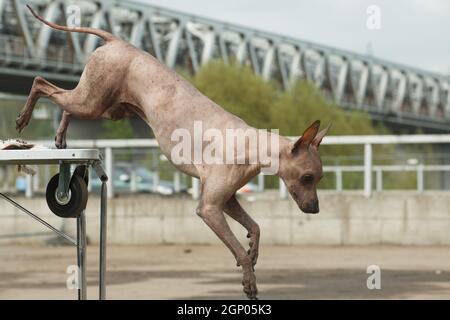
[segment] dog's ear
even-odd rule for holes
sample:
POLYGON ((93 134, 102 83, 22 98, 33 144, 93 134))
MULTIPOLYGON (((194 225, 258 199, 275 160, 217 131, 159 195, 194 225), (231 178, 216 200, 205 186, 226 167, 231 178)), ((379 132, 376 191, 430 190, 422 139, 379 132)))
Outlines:
POLYGON ((318 132, 318 130, 320 126, 320 122, 321 121, 317 120, 307 128, 299 139, 294 143, 292 148, 291 151, 294 155, 296 153, 303 147, 307 147, 311 144, 318 132))
POLYGON ((328 132, 331 127, 332 123, 330 122, 328 126, 324 129, 319 132, 315 137, 312 142, 311 145, 316 146, 314 147, 318 148, 322 140, 328 132))

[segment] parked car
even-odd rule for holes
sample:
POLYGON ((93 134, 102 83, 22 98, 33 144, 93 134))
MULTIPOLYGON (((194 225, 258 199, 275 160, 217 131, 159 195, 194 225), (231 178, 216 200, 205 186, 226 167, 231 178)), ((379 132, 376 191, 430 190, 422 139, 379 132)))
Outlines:
POLYGON ((26 191, 27 184, 26 177, 22 176, 18 176, 16 179, 15 184, 16 191, 20 193, 25 193, 26 191))
POLYGON ((245 194, 259 192, 259 190, 258 185, 251 182, 248 183, 242 187, 237 191, 237 194, 245 194))
MULTIPOLYGON (((164 195, 171 195, 175 194, 175 186, 173 181, 163 180, 160 179, 156 184, 154 182, 155 174, 144 167, 139 165, 134 165, 126 163, 117 163, 114 165, 113 180, 114 193, 130 193, 134 191, 144 193, 154 193, 164 195)), ((93 173, 90 181, 91 191, 99 193, 101 188, 101 181, 93 173)), ((180 182, 180 192, 186 192, 188 187, 184 184, 180 182)))

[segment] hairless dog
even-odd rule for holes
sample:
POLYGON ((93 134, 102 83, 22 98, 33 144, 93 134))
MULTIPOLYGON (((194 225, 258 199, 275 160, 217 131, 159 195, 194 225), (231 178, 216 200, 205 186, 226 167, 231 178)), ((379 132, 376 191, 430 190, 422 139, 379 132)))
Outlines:
MULTIPOLYGON (((194 87, 151 55, 103 30, 79 27, 71 28, 46 21, 38 15, 28 6, 35 17, 52 28, 64 31, 93 34, 103 39, 104 44, 96 49, 89 58, 77 86, 72 90, 66 90, 58 87, 39 76, 35 78, 28 98, 24 107, 16 122, 16 128, 20 133, 30 120, 35 104, 40 97, 47 97, 61 108, 63 113, 60 125, 56 133, 55 142, 57 148, 66 148, 65 137, 70 117, 89 119, 105 118, 115 120, 136 114, 140 117, 151 127, 163 153, 180 171, 200 179, 201 185, 201 196, 196 212, 230 250, 237 261, 237 265, 242 267, 244 292, 251 299, 257 299, 257 289, 254 269, 258 256, 260 230, 257 224, 240 205, 235 195, 236 191, 263 170, 269 164, 260 162, 239 164, 176 163, 171 159, 172 151, 176 144, 171 137, 174 131, 180 128, 194 135, 195 122, 201 121, 204 130, 209 129, 217 130, 225 136, 225 131, 229 129, 246 130, 251 128, 243 120, 228 112, 202 94, 194 87), (248 232, 250 250, 246 251, 232 232, 224 216, 224 212, 243 226, 248 232)), ((319 132, 320 121, 315 121, 296 142, 271 132, 271 138, 275 137, 278 144, 278 148, 273 148, 278 165, 275 174, 283 180, 289 192, 301 210, 306 213, 317 213, 319 209, 316 187, 322 176, 322 165, 318 151, 319 144, 327 132, 329 127, 319 132)), ((244 152, 256 147, 246 143, 244 152)), ((255 148, 271 148, 259 145, 255 148)))

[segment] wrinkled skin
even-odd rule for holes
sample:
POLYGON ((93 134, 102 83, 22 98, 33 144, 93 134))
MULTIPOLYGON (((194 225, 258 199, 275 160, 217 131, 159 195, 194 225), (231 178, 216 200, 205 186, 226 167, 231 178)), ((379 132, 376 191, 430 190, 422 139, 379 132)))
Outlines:
MULTIPOLYGON (((250 128, 243 120, 229 113, 202 94, 198 90, 152 56, 102 30, 83 28, 72 29, 49 23, 36 15, 38 19, 54 28, 65 31, 91 33, 101 37, 105 43, 94 51, 87 62, 78 84, 73 90, 67 90, 57 87, 41 77, 35 78, 27 101, 16 122, 17 131, 22 131, 30 120, 33 109, 38 99, 42 97, 49 98, 64 111, 55 139, 55 145, 59 148, 66 148, 65 137, 70 117, 89 119, 107 118, 115 120, 135 114, 142 118, 152 129, 163 153, 171 161, 171 150, 178 143, 171 140, 171 134, 175 129, 184 128, 193 135, 193 121, 202 121, 205 130, 209 128, 218 129, 225 136, 225 129, 245 129, 250 128)), ((258 174, 262 168, 262 164, 218 165, 194 164, 174 164, 180 171, 200 179, 202 192, 197 214, 227 246, 237 261, 237 265, 242 267, 244 292, 251 299, 257 299, 257 289, 254 267, 257 262, 260 232, 259 227, 240 205, 235 196, 236 191, 258 174), (225 219, 224 212, 247 229, 250 242, 250 250, 246 250, 232 232, 225 219)), ((316 186, 322 174, 322 168, 317 148, 326 130, 317 134, 320 122, 316 121, 297 142, 293 143, 285 137, 277 136, 280 144, 279 155, 279 175, 284 181, 301 210, 313 213, 318 212, 316 186), (311 181, 304 177, 307 173, 313 177, 311 181)))

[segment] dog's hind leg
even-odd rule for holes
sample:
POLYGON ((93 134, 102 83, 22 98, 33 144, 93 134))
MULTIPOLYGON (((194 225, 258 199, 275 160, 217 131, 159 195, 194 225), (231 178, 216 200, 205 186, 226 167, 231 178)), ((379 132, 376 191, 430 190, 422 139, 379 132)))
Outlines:
POLYGON ((253 269, 253 265, 248 254, 231 230, 226 220, 223 212, 224 206, 222 202, 222 194, 225 193, 214 185, 208 188, 207 180, 202 189, 202 197, 198 208, 197 209, 197 213, 222 241, 229 249, 235 257, 238 265, 242 266, 243 274, 243 279, 242 283, 244 287, 244 291, 249 299, 257 299, 257 293, 256 278, 253 269))
POLYGON ((35 105, 40 97, 49 97, 53 94, 57 92, 65 92, 66 90, 60 88, 52 84, 43 78, 38 76, 34 80, 29 95, 25 104, 20 114, 16 120, 16 129, 20 132, 27 126, 31 118, 35 105))
MULTIPOLYGON (((104 103, 101 99, 108 96, 107 94, 99 91, 97 95, 93 98, 88 98, 89 91, 82 89, 76 88, 72 90, 67 90, 60 88, 41 77, 35 77, 31 90, 26 103, 20 115, 16 120, 16 128, 20 133, 29 122, 35 105, 39 98, 44 97, 48 98, 66 112, 62 128, 68 124, 68 115, 70 115, 81 118, 95 119, 100 117, 110 104, 111 101, 104 103)), ((63 129, 61 133, 65 133, 63 129)))
POLYGON ((249 244, 250 248, 248 252, 254 268, 257 261, 259 249, 260 229, 258 225, 248 214, 242 207, 234 195, 224 204, 224 212, 243 226, 248 232, 247 236, 250 240, 249 244))

